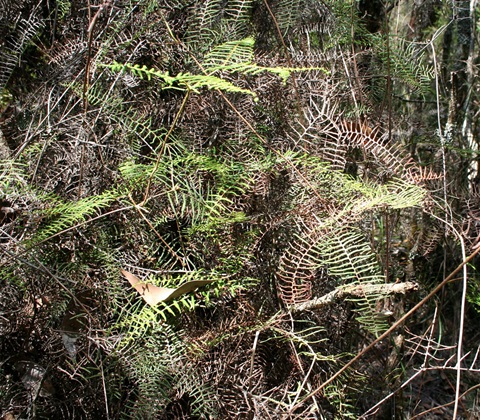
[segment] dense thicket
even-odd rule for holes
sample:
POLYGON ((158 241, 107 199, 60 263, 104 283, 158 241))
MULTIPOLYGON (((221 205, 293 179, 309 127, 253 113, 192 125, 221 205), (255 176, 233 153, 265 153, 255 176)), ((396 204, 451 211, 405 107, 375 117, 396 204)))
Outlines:
POLYGON ((3 418, 313 419, 378 418, 474 418, 478 416, 479 348, 478 313, 480 294, 477 269, 480 232, 478 176, 477 1, 422 1, 212 0, 64 1, 0 1, 0 239, 2 248, 0 274, 0 402, 3 418))

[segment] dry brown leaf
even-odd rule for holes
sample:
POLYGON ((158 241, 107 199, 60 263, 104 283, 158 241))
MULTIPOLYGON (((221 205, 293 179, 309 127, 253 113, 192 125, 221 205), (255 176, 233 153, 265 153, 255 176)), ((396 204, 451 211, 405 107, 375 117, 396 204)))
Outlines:
POLYGON ((161 302, 166 302, 176 298, 186 293, 192 292, 198 288, 210 283, 215 280, 195 280, 187 282, 176 288, 171 288, 161 287, 141 281, 138 277, 127 271, 122 269, 121 272, 127 279, 132 286, 139 292, 142 297, 149 305, 153 306, 161 302))

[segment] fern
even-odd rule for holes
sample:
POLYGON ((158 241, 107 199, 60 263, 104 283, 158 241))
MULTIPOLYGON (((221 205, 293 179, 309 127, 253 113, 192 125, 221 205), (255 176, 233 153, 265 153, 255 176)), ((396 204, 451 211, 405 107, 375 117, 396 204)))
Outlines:
POLYGON ((190 6, 194 12, 192 21, 185 37, 185 41, 189 44, 196 45, 196 44, 207 45, 216 39, 218 36, 216 29, 218 29, 217 25, 221 18, 220 19, 222 8, 222 1, 218 0, 206 0, 208 1, 196 2, 190 6))
POLYGON ((395 80, 407 86, 415 93, 425 95, 431 90, 431 82, 434 78, 434 69, 430 66, 424 63, 425 59, 425 47, 416 43, 409 42, 402 38, 394 37, 389 39, 388 45, 383 45, 380 43, 376 43, 378 57, 382 60, 384 66, 389 68, 392 75, 394 75, 395 80))
POLYGON ((226 1, 212 0, 205 1, 197 1, 191 6, 193 15, 185 35, 184 40, 187 45, 194 48, 197 53, 202 53, 207 51, 213 44, 227 40, 224 38, 233 39, 238 39, 247 36, 251 30, 251 25, 250 21, 253 4, 253 0, 230 0, 226 1))
POLYGON ((265 67, 252 63, 254 40, 253 38, 246 38, 239 41, 228 42, 214 48, 206 57, 204 64, 205 69, 213 73, 217 71, 237 73, 248 75, 258 75, 265 72, 275 74, 281 78, 284 84, 293 72, 301 72, 319 70, 325 74, 329 74, 327 69, 316 67, 301 67, 297 68, 285 67, 265 67))
POLYGON ((43 215, 47 220, 42 228, 40 228, 31 239, 31 245, 42 242, 59 233, 63 230, 72 227, 76 224, 85 221, 87 217, 95 214, 99 211, 109 206, 120 197, 117 191, 111 191, 107 191, 99 195, 87 197, 76 202, 63 202, 54 198, 47 204, 51 207, 45 210, 43 215))
MULTIPOLYGON (((280 297, 289 305, 308 300, 312 295, 312 285, 330 280, 340 284, 355 284, 364 285, 384 282, 370 244, 365 241, 364 236, 356 225, 366 214, 388 208, 396 209, 414 207, 423 202, 426 192, 420 187, 403 180, 395 179, 385 184, 366 182, 354 179, 338 171, 333 171, 314 158, 305 158, 299 159, 299 155, 286 156, 291 162, 295 162, 308 179, 305 183, 303 192, 297 191, 295 195, 299 202, 305 202, 308 196, 319 210, 315 218, 300 218, 295 239, 281 258, 277 276, 280 297), (322 209, 321 199, 328 198, 328 202, 337 210, 322 209)), ((385 328, 384 320, 377 315, 376 303, 382 296, 380 291, 376 294, 366 294, 356 299, 357 307, 360 314, 358 320, 369 330, 376 334, 385 328)), ((297 207, 294 200, 293 208, 297 207)))
POLYGON ((43 23, 33 11, 27 19, 21 18, 18 22, 14 31, 16 35, 11 38, 14 39, 0 51, 0 92, 2 92, 6 85, 14 69, 19 63, 22 54, 30 41, 35 37, 39 30, 43 27, 43 23))
POLYGON ((206 56, 202 67, 209 74, 199 75, 187 73, 180 73, 175 76, 171 76, 166 72, 138 65, 114 63, 104 66, 115 72, 123 72, 128 71, 141 78, 149 80, 153 78, 162 80, 161 89, 175 89, 191 91, 198 94, 203 87, 212 90, 217 89, 226 92, 247 94, 256 98, 256 94, 248 89, 242 88, 222 78, 212 75, 216 72, 239 73, 246 75, 258 75, 265 72, 277 74, 285 84, 292 72, 298 72, 316 70, 322 70, 326 75, 328 71, 322 68, 301 67, 297 68, 283 67, 265 67, 252 63, 254 39, 249 37, 239 41, 228 42, 214 48, 206 56))
POLYGON ((25 186, 25 167, 22 163, 11 160, 0 160, 0 191, 5 194, 10 194, 19 186, 25 186))
POLYGON ((289 0, 278 3, 275 9, 275 17, 278 23, 280 29, 284 37, 288 31, 293 27, 295 27, 299 19, 301 14, 306 6, 305 1, 299 0, 289 0))
POLYGON ((253 4, 254 4, 252 0, 229 0, 225 9, 225 20, 228 24, 227 33, 231 39, 238 39, 247 35, 251 27, 250 20, 253 4))
MULTIPOLYGON (((86 94, 89 103, 93 106, 98 106, 106 115, 114 120, 118 125, 118 129, 126 141, 132 139, 133 151, 137 154, 141 154, 140 150, 143 146, 153 152, 152 145, 164 144, 165 135, 169 131, 164 128, 155 128, 153 120, 151 116, 146 116, 132 106, 125 107, 121 97, 115 92, 106 91, 102 84, 98 82, 89 88, 86 94)), ((83 95, 82 86, 73 84, 69 87, 80 97, 83 95)), ((165 148, 175 148, 178 143, 174 135, 170 134, 171 141, 165 148)))
POLYGON ((153 69, 149 69, 145 66, 126 64, 121 64, 116 62, 105 66, 116 72, 130 71, 136 76, 150 80, 153 78, 162 80, 161 89, 185 90, 199 93, 202 88, 212 89, 216 89, 231 93, 242 93, 255 96, 253 92, 247 89, 241 88, 223 79, 209 75, 196 75, 188 73, 180 73, 175 76, 170 76, 167 72, 163 72, 153 69))
POLYGON ((215 69, 220 69, 226 66, 241 63, 251 63, 254 58, 254 53, 253 49, 254 43, 254 39, 250 37, 237 41, 231 41, 215 46, 204 58, 203 65, 206 70, 215 69))
POLYGON ((162 325, 161 328, 153 327, 148 336, 143 339, 127 351, 124 350, 118 353, 129 374, 130 378, 137 387, 136 392, 136 398, 133 403, 124 414, 131 418, 130 412, 134 412, 134 418, 156 418, 165 413, 167 406, 176 400, 180 400, 185 395, 199 418, 209 418, 215 414, 215 405, 213 401, 213 392, 203 383, 199 379, 186 358, 187 349, 182 336, 166 325, 162 325))
POLYGON ((122 165, 120 169, 125 177, 132 186, 139 187, 144 186, 152 175, 156 188, 160 188, 164 204, 163 209, 164 217, 172 216, 180 220, 186 216, 194 223, 200 222, 207 218, 214 218, 223 217, 231 200, 231 197, 242 191, 242 179, 233 178, 235 172, 231 173, 228 167, 214 161, 209 158, 188 153, 186 156, 179 156, 162 160, 159 165, 153 164, 148 165, 128 162, 122 165), (210 173, 215 179, 215 185, 202 182, 199 173, 210 173))

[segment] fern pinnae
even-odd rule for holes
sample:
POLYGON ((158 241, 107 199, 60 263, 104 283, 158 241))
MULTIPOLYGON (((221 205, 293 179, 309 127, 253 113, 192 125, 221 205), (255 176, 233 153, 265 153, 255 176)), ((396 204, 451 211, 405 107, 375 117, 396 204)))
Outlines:
POLYGON ((52 219, 46 223, 44 227, 38 230, 33 239, 33 244, 45 241, 67 228, 74 226, 77 223, 84 221, 88 217, 109 206, 120 197, 118 192, 114 190, 108 190, 101 194, 94 196, 90 196, 76 202, 70 202, 54 201, 49 205, 53 206, 45 211, 45 216, 52 219))
POLYGON ((185 38, 186 44, 203 44, 210 41, 209 36, 214 29, 215 23, 219 21, 222 8, 222 2, 219 0, 207 0, 205 1, 197 1, 193 4, 191 6, 194 18, 189 26, 185 38))
POLYGON ((206 75, 186 73, 180 73, 175 76, 171 76, 166 72, 162 72, 158 70, 151 68, 150 69, 145 66, 126 64, 115 63, 105 66, 116 72, 130 71, 134 74, 140 77, 149 80, 155 79, 161 81, 161 89, 167 89, 185 91, 191 91, 199 94, 202 88, 210 90, 219 90, 230 93, 241 93, 253 96, 256 96, 251 90, 242 88, 224 79, 211 75, 206 75))
POLYGON ((290 28, 294 26, 299 19, 302 8, 304 5, 302 0, 287 0, 278 3, 274 10, 275 18, 281 31, 283 36, 285 36, 290 28))
POLYGON ((229 0, 226 9, 226 18, 228 25, 231 29, 231 38, 237 39, 246 35, 249 29, 249 21, 253 4, 253 0, 229 0))
POLYGON ((230 65, 241 63, 251 63, 254 58, 254 53, 253 49, 255 41, 251 36, 237 41, 228 41, 213 48, 206 56, 202 64, 205 69, 215 71, 230 65))
POLYGON ((44 24, 42 20, 40 20, 36 13, 37 13, 36 8, 34 8, 27 19, 21 17, 14 30, 16 36, 11 37, 10 43, 3 47, 0 51, 0 57, 2 60, 0 67, 0 92, 2 92, 8 82, 13 71, 18 64, 22 54, 29 43, 43 26, 44 24))

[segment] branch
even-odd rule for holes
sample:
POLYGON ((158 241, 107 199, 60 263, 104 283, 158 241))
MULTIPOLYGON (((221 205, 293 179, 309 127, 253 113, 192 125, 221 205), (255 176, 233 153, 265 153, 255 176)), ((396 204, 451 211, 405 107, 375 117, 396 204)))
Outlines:
POLYGON ((292 313, 321 308, 321 307, 333 304, 338 300, 342 300, 350 296, 359 297, 363 297, 370 294, 375 294, 386 295, 410 292, 418 289, 418 285, 413 282, 405 282, 403 283, 373 284, 355 285, 342 286, 337 288, 331 292, 321 297, 317 298, 301 303, 292 305, 289 308, 292 313))

